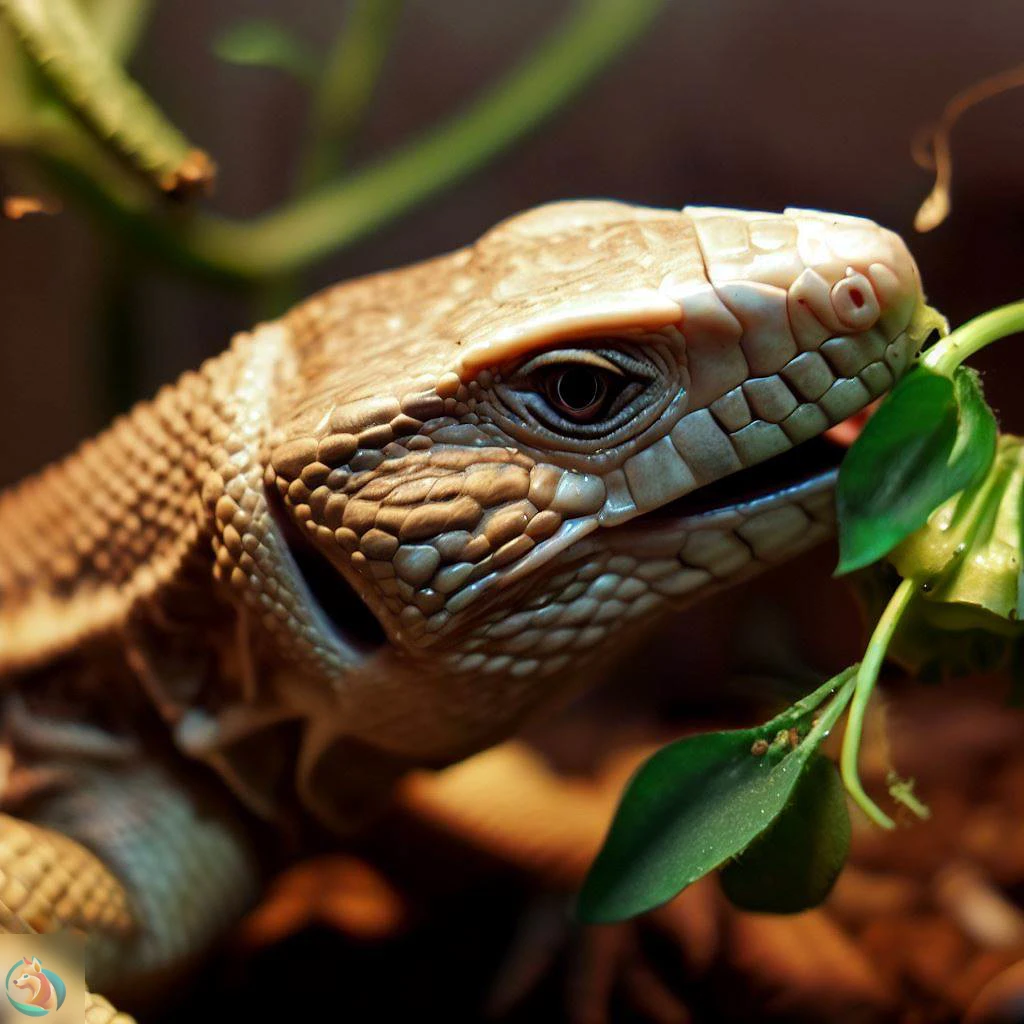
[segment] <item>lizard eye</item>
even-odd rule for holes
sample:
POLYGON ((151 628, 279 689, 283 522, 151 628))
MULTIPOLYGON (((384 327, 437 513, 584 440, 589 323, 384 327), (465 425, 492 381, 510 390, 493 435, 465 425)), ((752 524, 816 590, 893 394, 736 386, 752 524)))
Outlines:
POLYGON ((635 339, 586 339, 577 346, 543 351, 518 364, 498 369, 494 383, 483 390, 479 401, 488 416, 511 432, 518 432, 531 444, 567 451, 594 452, 608 448, 644 429, 682 388, 675 382, 680 363, 677 353, 654 336, 635 339))
POLYGON ((580 349, 545 353, 532 360, 519 371, 519 378, 534 395, 533 407, 537 417, 557 429, 560 425, 565 429, 594 427, 614 417, 624 402, 636 388, 637 383, 632 374, 605 354, 590 350, 580 349))
POLYGON ((544 393, 552 407, 567 418, 578 423, 592 422, 600 417, 608 404, 614 388, 614 380, 610 381, 608 372, 592 365, 571 364, 549 368, 543 375, 544 393))

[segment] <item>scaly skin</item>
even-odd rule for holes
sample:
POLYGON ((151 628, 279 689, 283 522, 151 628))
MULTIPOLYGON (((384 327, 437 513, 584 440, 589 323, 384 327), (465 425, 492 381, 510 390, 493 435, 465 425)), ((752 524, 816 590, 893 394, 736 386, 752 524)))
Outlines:
POLYGON ((156 988, 203 951, 252 898, 259 879, 239 807, 275 823, 310 815, 338 829, 353 827, 408 767, 447 764, 508 736, 527 718, 596 677, 610 650, 667 610, 803 550, 830 532, 832 475, 825 472, 747 501, 718 498, 709 485, 783 452, 849 416, 889 387, 918 349, 923 301, 916 267, 899 238, 867 221, 800 211, 775 216, 698 208, 674 213, 603 201, 548 205, 504 222, 469 248, 411 267, 337 286, 234 342, 230 350, 127 415, 72 456, 0 497, 0 658, 9 772, 3 806, 33 824, 7 824, 6 835, 37 836, 27 847, 0 843, 0 898, 14 921, 40 885, 51 903, 30 926, 90 925, 89 983, 129 992, 156 988), (86 852, 95 852, 99 887, 61 900, 58 875, 86 852), (695 505, 669 505, 694 491, 695 505))

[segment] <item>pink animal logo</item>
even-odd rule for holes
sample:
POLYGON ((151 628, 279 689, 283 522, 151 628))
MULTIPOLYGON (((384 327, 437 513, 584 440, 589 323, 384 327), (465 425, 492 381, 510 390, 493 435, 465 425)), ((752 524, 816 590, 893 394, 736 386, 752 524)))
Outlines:
POLYGON ((54 971, 44 968, 37 957, 23 957, 10 968, 6 981, 8 999, 17 1011, 28 1016, 43 1016, 60 1008, 66 996, 66 987, 62 979, 54 971))

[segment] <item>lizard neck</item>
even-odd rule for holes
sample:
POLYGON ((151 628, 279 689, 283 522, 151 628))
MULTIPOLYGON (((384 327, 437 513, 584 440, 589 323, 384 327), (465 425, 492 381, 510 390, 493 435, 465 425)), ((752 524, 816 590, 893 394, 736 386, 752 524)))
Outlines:
POLYGON ((85 639, 121 628, 135 607, 193 568, 197 559, 211 561, 211 513, 202 488, 213 471, 236 456, 230 445, 241 424, 262 424, 266 419, 252 405, 267 396, 268 382, 286 348, 284 330, 273 325, 237 337, 230 349, 130 411, 68 457, 0 495, 0 674, 37 666, 59 656, 85 639))

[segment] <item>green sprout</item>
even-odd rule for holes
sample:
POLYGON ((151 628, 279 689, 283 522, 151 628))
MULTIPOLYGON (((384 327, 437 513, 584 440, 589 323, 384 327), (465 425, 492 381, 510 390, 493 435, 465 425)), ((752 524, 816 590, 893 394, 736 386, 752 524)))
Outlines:
MULTIPOLYGON (((977 565, 977 545, 991 536, 991 525, 1007 493, 1016 461, 1001 454, 1021 447, 1015 438, 997 443, 997 421, 984 400, 977 375, 961 363, 991 342, 1024 329, 1024 301, 988 312, 939 340, 893 390, 844 459, 837 485, 841 573, 865 566, 888 555, 903 578, 878 621, 858 672, 840 759, 843 782, 855 803, 878 825, 891 830, 895 823, 864 791, 857 768, 864 717, 884 659, 903 620, 918 601, 930 601, 994 611, 991 603, 949 585, 966 565, 977 565)), ((1009 501, 1015 532, 1011 544, 1014 554, 1020 551, 1019 499, 1009 501)), ((1001 609, 1006 620, 1017 619, 1016 587, 1012 605, 1001 609)), ((1014 583, 1019 575, 1019 557, 1014 562, 1014 583)))
MULTIPOLYGON (((633 776, 580 895, 577 915, 587 922, 611 922, 634 916, 666 902, 691 883, 718 868, 724 894, 740 908, 791 913, 817 905, 827 896, 847 857, 850 828, 846 795, 877 825, 890 830, 896 823, 863 789, 858 764, 865 716, 885 658, 892 655, 911 668, 957 672, 977 666, 1003 666, 1024 676, 1024 631, 1019 616, 1024 604, 1021 517, 1024 488, 1024 439, 999 434, 995 417, 985 402, 978 375, 961 364, 990 342, 1024 330, 1024 301, 984 314, 938 340, 900 381, 867 424, 841 465, 836 493, 840 554, 837 576, 885 561, 901 577, 878 618, 862 659, 761 727, 691 736, 658 750, 633 776), (818 747, 846 714, 838 771, 818 747)), ((913 782, 889 772, 889 798, 922 819, 929 808, 913 793, 913 782)))

